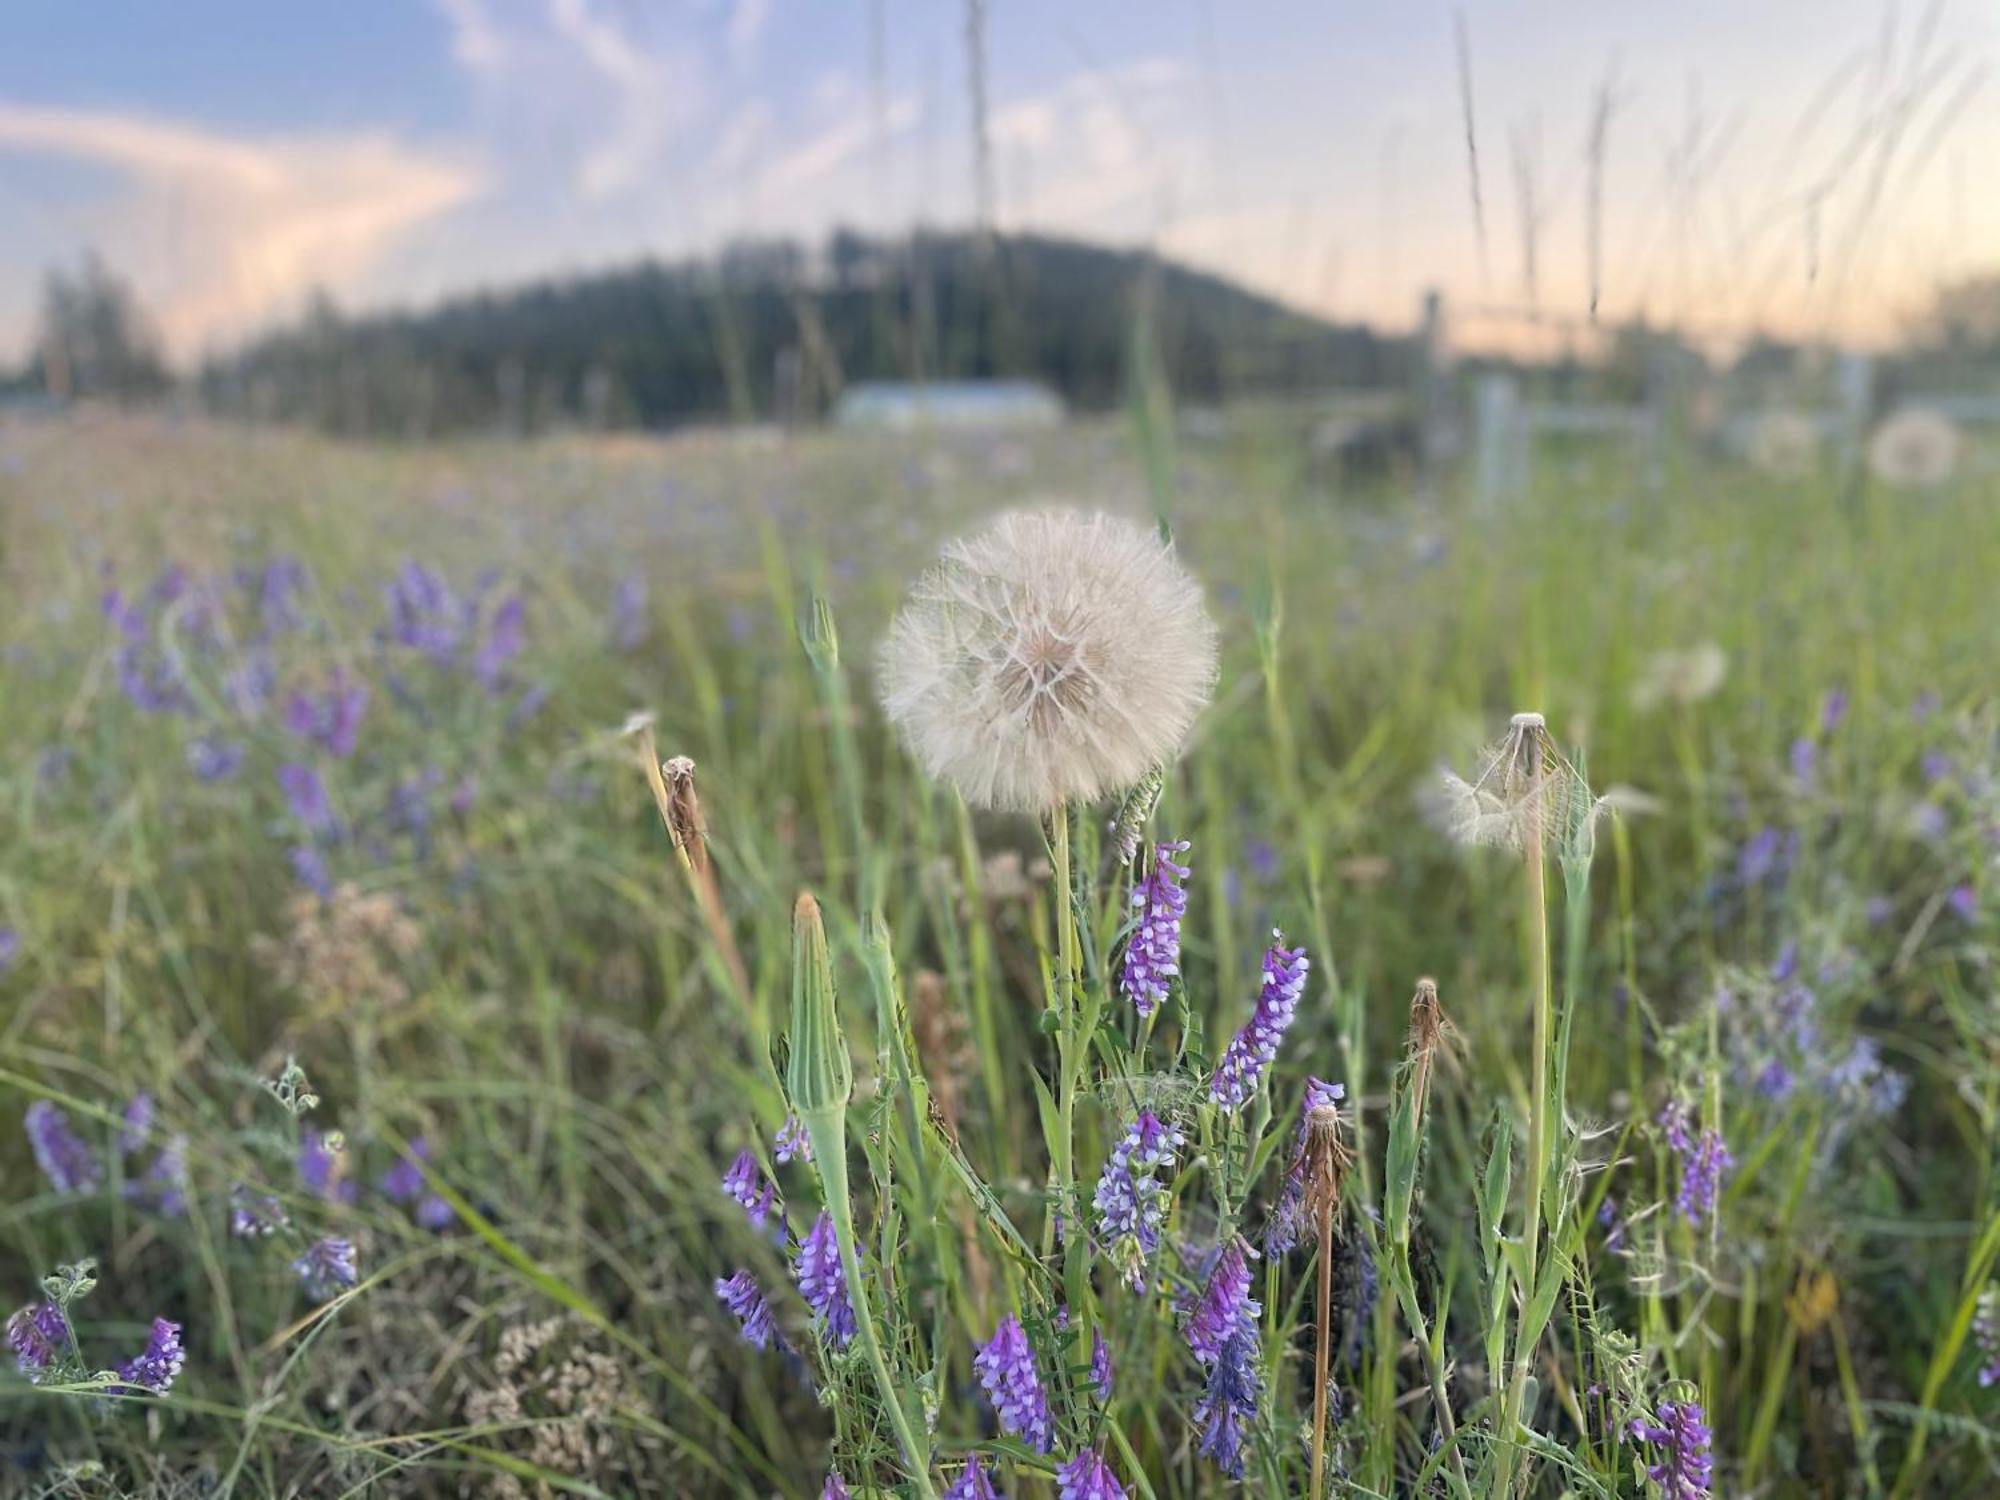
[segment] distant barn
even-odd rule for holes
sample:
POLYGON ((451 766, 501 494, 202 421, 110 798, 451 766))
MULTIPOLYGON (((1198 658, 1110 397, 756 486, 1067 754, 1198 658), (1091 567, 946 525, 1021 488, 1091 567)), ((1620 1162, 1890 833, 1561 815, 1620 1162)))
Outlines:
POLYGON ((851 429, 906 431, 927 427, 960 430, 1012 430, 1052 428, 1062 421, 1066 412, 1060 397, 1038 382, 1022 380, 965 380, 920 383, 858 382, 848 386, 835 403, 831 417, 838 426, 851 429))

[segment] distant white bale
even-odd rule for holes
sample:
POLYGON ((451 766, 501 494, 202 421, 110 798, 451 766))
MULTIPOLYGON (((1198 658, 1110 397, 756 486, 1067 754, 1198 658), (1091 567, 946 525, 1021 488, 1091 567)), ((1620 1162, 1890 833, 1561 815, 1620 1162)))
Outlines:
POLYGON ((1893 414, 1876 429, 1867 448, 1870 471, 1884 483, 1900 487, 1927 487, 1942 484, 1956 471, 1961 445, 1960 431, 1950 418, 1937 411, 1922 407, 1908 407, 1893 414))

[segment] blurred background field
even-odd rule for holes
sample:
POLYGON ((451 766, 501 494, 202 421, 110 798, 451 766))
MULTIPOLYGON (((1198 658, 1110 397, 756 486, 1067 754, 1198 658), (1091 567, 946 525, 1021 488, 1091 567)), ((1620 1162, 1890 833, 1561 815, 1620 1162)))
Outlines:
MULTIPOLYGON (((1036 821, 974 812, 917 772, 876 708, 875 651, 907 584, 947 540, 1022 504, 1098 507, 1167 531, 1221 627, 1222 673, 1152 827, 1192 843, 1179 1044, 1206 1058, 1247 1013, 1272 928, 1310 948, 1314 980, 1272 1080, 1281 1119, 1312 1075, 1346 1083, 1360 1214, 1375 1195, 1413 986, 1432 975, 1453 1028, 1431 1113, 1419 1231, 1462 1416, 1500 1389, 1481 1347, 1479 1185, 1496 1118, 1529 1110, 1518 870, 1448 838, 1440 790, 1518 710, 1538 710, 1610 804, 1566 988, 1579 1008, 1567 1091, 1594 1228, 1536 1378, 1537 1494, 1653 1495, 1638 1445, 1586 1418, 1610 1350, 1706 1406, 1721 1495, 1964 1496, 2000 1490, 2000 990, 2000 230, 1978 174, 2000 142, 1983 12, 1690 6, 1649 18, 1525 8, 1128 7, 451 4, 247 24, 226 5, 138 15, 111 41, 52 6, 0 27, 0 1312, 91 1260, 70 1374, 113 1368, 162 1316, 181 1325, 186 1365, 157 1398, 46 1379, 19 1320, 0 1377, 0 1496, 819 1495, 833 1453, 863 1495, 896 1461, 855 1361, 821 1394, 801 1357, 748 1347, 715 1282, 746 1266, 810 1349, 787 1254, 720 1184, 738 1151, 765 1152, 788 1115, 769 1057, 791 1011, 794 899, 811 889, 825 908, 869 1146, 896 1134, 862 920, 879 897, 938 1127, 1029 1232, 1047 1206, 1042 1119, 1056 891, 1036 821), (645 714, 663 755, 693 758, 738 978, 682 877, 629 730, 645 714), (1680 1224, 1661 1107, 1702 1097, 1736 1160, 1707 1229, 1680 1224), (330 1240, 352 1244, 356 1286, 309 1259, 330 1240)), ((914 1226, 861 1186, 856 1202, 950 1460, 993 1437, 969 1358, 1020 1292, 966 1194, 914 1226)), ((1431 1450, 1422 1371, 1392 1301, 1344 1281, 1335 1465, 1348 1493, 1412 1494, 1431 1450)), ((1186 1411, 1200 1385, 1179 1342, 1135 1317, 1120 1331, 1117 1468, 1157 1500, 1221 1490, 1186 1411)), ((1247 1494, 1297 1490, 1313 1345, 1302 1273, 1267 1262, 1268 1387, 1247 1494)), ((1092 1181, 1131 1113, 1108 1084, 1078 1110, 1079 1178, 1092 1181)), ((1129 881, 1088 819, 1078 868, 1101 916, 1129 881)), ((1192 1068, 1142 1082, 1166 1101, 1200 1089, 1192 1068)), ((1012 1495, 1055 1493, 1020 1452, 1012 1495)), ((1214 1238, 1192 1192, 1173 1233, 1214 1238)))
MULTIPOLYGON (((1037 1148, 1015 1076, 1031 1059, 1047 868, 1031 824, 961 816, 893 750, 868 704, 869 650, 908 570, 969 518, 1019 498, 1068 494, 1148 515, 1147 467, 1128 422, 1081 423, 1053 435, 562 440, 390 449, 93 411, 6 428, 5 1059, 11 1111, 53 1095, 95 1141, 137 1090, 190 1146, 186 1213, 51 1193, 18 1138, 8 1151, 7 1280, 22 1289, 59 1260, 101 1258, 100 1320, 172 1310, 190 1329, 189 1404, 163 1406, 146 1440, 24 1398, 8 1403, 14 1455, 327 1494, 414 1462, 432 1485, 481 1460, 451 1446, 492 1399, 501 1334, 560 1314, 541 1277, 592 1298, 617 1331, 564 1330, 616 1364, 605 1452, 536 1457, 618 1494, 647 1475, 801 1492, 813 1483, 826 1430, 810 1399, 747 1368, 708 1284, 751 1250, 718 1165, 784 1111, 752 1059, 788 995, 790 896, 814 887, 850 936, 854 849, 833 786, 832 725, 795 631, 811 593, 833 601, 900 966, 914 981, 933 1072, 980 1167, 1023 1193, 1037 1148), (730 915, 753 973, 755 1015, 727 1002, 620 725, 635 708, 657 712, 662 749, 696 758, 730 915), (337 1317, 311 1325, 282 1259, 216 1235, 204 1217, 240 1179, 267 1182, 357 1237, 366 1284, 337 1317), (325 1100, 313 1121, 345 1130, 354 1202, 312 1203, 257 1082, 296 1054, 325 1100), (442 1176, 533 1260, 529 1271, 462 1229, 432 1232, 382 1190, 403 1142, 423 1137, 442 1176), (344 684, 366 688, 349 745, 287 712, 344 684), (328 810, 301 805, 283 766, 317 774, 328 810)), ((1765 1473, 1847 1472, 1857 1451, 1900 1449, 1975 1226, 1991 1211, 1994 738, 1990 684, 2000 512, 1981 456, 1951 485, 1913 492, 1828 467, 1780 481, 1676 445, 1664 490, 1617 447, 1548 445, 1522 497, 1485 513, 1455 484, 1426 504, 1391 486, 1335 498, 1256 414, 1177 448, 1164 508, 1225 629, 1224 683, 1159 817, 1197 851, 1186 972, 1213 1034, 1231 1024, 1264 929, 1308 933, 1336 979, 1304 1016, 1286 1066, 1354 1079, 1365 1128, 1414 978, 1436 975, 1481 1089, 1520 1085, 1514 912, 1500 867, 1463 865, 1425 815, 1427 785, 1517 703, 1539 704, 1621 799, 1579 1028, 1576 1097, 1614 1121, 1650 1086, 1663 1038, 1721 987, 1761 984, 1791 945, 1825 978, 1806 1074, 1864 1040, 1909 1088, 1879 1120, 1825 1077, 1775 1099, 1733 1090, 1730 1232, 1697 1297, 1722 1452, 1744 1453, 1763 1398, 1779 1403, 1758 1455, 1765 1473), (1826 1318, 1838 1317, 1868 1427, 1850 1431, 1826 1318), (1839 1303, 1802 1325, 1794 1284, 1824 1273, 1839 1303)), ((1957 1475, 1985 1472, 1983 1430, 1967 1412, 1940 1447, 1957 1475)), ((1766 1016, 1726 1020, 1744 1069, 1772 1047, 1766 1016)), ((1466 1153, 1479 1118, 1442 1105, 1466 1153)))

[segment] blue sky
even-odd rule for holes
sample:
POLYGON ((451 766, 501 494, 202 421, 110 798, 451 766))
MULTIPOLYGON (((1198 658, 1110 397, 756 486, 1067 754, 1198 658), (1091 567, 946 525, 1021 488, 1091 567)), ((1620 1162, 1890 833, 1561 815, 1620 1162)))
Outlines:
MULTIPOLYGON (((1425 285, 1443 286, 1465 343, 1561 339, 1588 304, 1588 142, 1600 87, 1612 80, 1602 197, 1601 305, 1724 333, 1759 325, 1835 337, 1878 339, 1940 278, 2000 263, 2000 196, 1983 187, 2000 159, 2000 95, 1986 75, 2000 42, 2000 11, 1978 0, 1884 7, 1879 0, 1565 0, 1149 0, 988 0, 989 132, 1000 223, 1162 248, 1329 314, 1404 324, 1425 285), (1484 235, 1473 210, 1453 31, 1461 8, 1470 48, 1484 235)), ((93 246, 134 281, 179 357, 191 358, 296 312, 314 287, 352 308, 420 302, 446 291, 705 247, 731 236, 966 222, 973 206, 966 53, 959 0, 350 0, 346 2, 10 0, 0 55, 0 358, 26 347, 42 268, 93 246)))

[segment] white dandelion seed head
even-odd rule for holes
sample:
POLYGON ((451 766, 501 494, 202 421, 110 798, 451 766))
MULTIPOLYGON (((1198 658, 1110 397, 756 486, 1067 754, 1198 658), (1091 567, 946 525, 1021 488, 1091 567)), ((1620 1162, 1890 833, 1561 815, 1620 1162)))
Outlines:
POLYGON ((885 710, 926 772, 953 785, 971 806, 1035 812, 1124 790, 1176 754, 1214 687, 1218 637, 1198 585, 1154 531, 1102 513, 1046 510, 1004 514, 983 531, 949 544, 938 563, 918 580, 891 626, 880 655, 880 693, 885 710))
POLYGON ((1769 411, 1758 418, 1750 435, 1749 454, 1752 465, 1761 472, 1775 478, 1800 478, 1810 472, 1817 462, 1821 441, 1820 431, 1810 416, 1795 410, 1769 411))
POLYGON ((1722 648, 1713 642, 1705 642, 1684 650, 1662 650, 1649 657, 1632 688, 1631 697, 1635 707, 1648 710, 1667 704, 1686 706, 1705 700, 1718 692, 1727 677, 1728 659, 1722 648))
POLYGON ((1901 487, 1926 487, 1941 484, 1951 478, 1959 461, 1960 435, 1957 426, 1940 412, 1918 406, 1900 410, 1878 426, 1868 445, 1868 465, 1876 477, 1884 483, 1901 487))
POLYGON ((1517 851, 1588 838, 1605 805, 1593 797, 1583 775, 1559 752, 1541 714, 1526 713, 1515 715, 1505 736, 1482 751, 1476 772, 1470 780, 1446 769, 1439 777, 1439 814, 1448 833, 1463 845, 1496 847, 1517 851))

